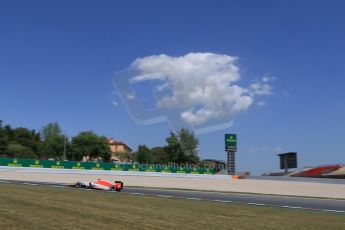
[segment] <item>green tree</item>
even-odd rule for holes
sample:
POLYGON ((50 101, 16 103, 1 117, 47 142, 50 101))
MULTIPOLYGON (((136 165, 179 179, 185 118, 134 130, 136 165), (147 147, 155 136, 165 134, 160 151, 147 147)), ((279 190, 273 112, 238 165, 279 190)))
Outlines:
POLYGON ((138 150, 135 154, 135 160, 140 163, 152 163, 152 155, 151 157, 150 149, 145 145, 140 145, 138 146, 138 150))
POLYGON ((0 146, 6 146, 1 148, 0 152, 4 153, 8 156, 27 158, 36 158, 39 154, 40 147, 41 143, 40 136, 35 130, 30 130, 26 128, 21 127, 14 129, 9 125, 3 126, 1 121, 0 128, 0 146))
POLYGON ((171 162, 180 163, 184 163, 185 161, 182 150, 181 144, 179 140, 177 135, 172 132, 171 132, 169 137, 166 138, 166 141, 168 145, 166 146, 166 150, 168 154, 168 160, 171 162))
POLYGON ((111 151, 106 137, 102 136, 98 136, 98 135, 91 131, 86 131, 80 133, 76 136, 72 138, 71 148, 72 152, 72 156, 73 160, 80 160, 85 156, 89 156, 91 160, 92 159, 102 158, 105 161, 109 161, 111 155, 111 151))
POLYGON ((168 155, 166 147, 155 147, 151 149, 150 148, 150 152, 152 157, 152 163, 160 164, 164 163, 168 163, 169 161, 169 155, 168 155))
POLYGON ((181 129, 177 134, 177 135, 172 132, 171 132, 169 137, 165 139, 167 143, 166 149, 168 156, 169 161, 179 163, 196 163, 199 161, 199 157, 197 155, 198 140, 199 139, 195 138, 194 133, 190 131, 187 129, 181 129))
POLYGON ((8 142, 15 141, 15 134, 14 129, 12 129, 10 125, 7 125, 3 127, 3 132, 4 130, 5 135, 7 138, 8 142))
POLYGON ((8 150, 8 139, 6 135, 5 131, 2 125, 2 120, 0 120, 0 154, 6 154, 8 150))
POLYGON ((24 146, 21 144, 16 143, 14 144, 9 144, 8 147, 8 152, 7 156, 12 157, 24 158, 29 159, 37 158, 37 155, 33 152, 31 148, 24 146))
POLYGON ((43 141, 47 140, 51 137, 61 136, 62 134, 61 129, 58 123, 56 122, 54 123, 50 123, 43 127, 41 133, 43 141))
MULTIPOLYGON (((18 128, 13 129, 15 130, 9 130, 10 134, 10 135, 14 134, 14 137, 10 137, 13 139, 10 139, 9 144, 17 144, 22 145, 22 146, 27 148, 28 154, 29 157, 31 155, 36 157, 40 156, 40 152, 41 144, 40 134, 34 130, 30 130, 26 128, 20 127, 18 128)), ((15 149, 19 149, 17 145, 15 149)))
POLYGON ((63 158, 65 145, 66 143, 66 149, 68 144, 66 141, 66 136, 61 134, 61 129, 58 123, 54 122, 56 123, 50 123, 43 127, 41 131, 41 135, 43 139, 42 148, 41 152, 44 157, 49 158, 54 158, 61 159, 63 158))
POLYGON ((199 157, 197 156, 198 152, 197 150, 198 146, 198 139, 193 135, 195 134, 187 129, 183 128, 178 132, 178 135, 182 150, 184 157, 188 163, 196 163, 199 161, 199 157))
MULTIPOLYGON (((48 158, 63 159, 66 137, 62 135, 58 136, 52 136, 43 142, 41 151, 43 156, 47 157, 48 158)), ((66 147, 67 149, 68 142, 66 142, 66 147)))

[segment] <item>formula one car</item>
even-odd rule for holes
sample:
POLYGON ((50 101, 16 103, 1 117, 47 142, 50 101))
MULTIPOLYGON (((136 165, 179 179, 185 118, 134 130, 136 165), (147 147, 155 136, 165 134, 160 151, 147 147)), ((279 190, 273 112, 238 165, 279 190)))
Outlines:
POLYGON ((105 180, 98 179, 97 181, 93 182, 89 182, 79 181, 75 183, 72 187, 90 189, 100 190, 111 191, 116 191, 120 192, 123 188, 123 182, 119 181, 115 181, 114 184, 109 181, 105 180))

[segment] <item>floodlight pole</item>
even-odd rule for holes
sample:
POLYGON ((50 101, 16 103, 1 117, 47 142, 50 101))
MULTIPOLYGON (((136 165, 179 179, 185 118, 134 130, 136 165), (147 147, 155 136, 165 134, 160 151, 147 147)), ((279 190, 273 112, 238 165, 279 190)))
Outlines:
POLYGON ((66 160, 66 156, 67 144, 67 132, 65 131, 64 145, 64 149, 63 160, 65 161, 66 160))

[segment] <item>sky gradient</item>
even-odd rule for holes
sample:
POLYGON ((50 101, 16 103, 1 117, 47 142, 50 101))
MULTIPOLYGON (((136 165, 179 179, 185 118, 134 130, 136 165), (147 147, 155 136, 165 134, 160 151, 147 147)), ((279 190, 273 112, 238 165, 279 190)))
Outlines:
POLYGON ((249 85, 267 76, 275 79, 272 83, 272 95, 267 96, 261 106, 254 105, 234 117, 234 125, 230 128, 200 135, 200 157, 205 158, 226 159, 224 148, 224 133, 236 133, 238 137, 237 171, 250 171, 256 174, 271 171, 279 171, 277 153, 295 150, 299 155, 299 166, 345 163, 344 141, 345 119, 345 26, 344 1, 180 1, 0 1, 0 119, 16 127, 23 126, 38 130, 48 123, 57 121, 70 137, 83 130, 93 130, 99 134, 122 140, 134 149, 140 144, 146 144, 151 147, 164 145, 171 128, 167 124, 141 125, 132 120, 120 98, 115 94, 112 80, 113 74, 127 68, 138 58, 163 54, 174 57, 180 57, 190 53, 214 53, 236 57, 241 77, 237 84, 249 85))

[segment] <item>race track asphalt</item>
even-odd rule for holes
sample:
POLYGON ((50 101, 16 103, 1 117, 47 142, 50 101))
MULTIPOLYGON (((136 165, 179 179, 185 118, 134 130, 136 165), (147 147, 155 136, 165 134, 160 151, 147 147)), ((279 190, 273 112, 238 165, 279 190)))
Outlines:
MULTIPOLYGON (((340 213, 345 215, 345 200, 337 199, 309 198, 285 196, 238 193, 207 192, 202 191, 180 190, 133 187, 125 187, 122 192, 135 195, 150 196, 165 198, 169 198, 193 200, 203 200, 226 203, 234 203, 259 206, 266 206, 284 208, 309 210, 340 213)), ((5 183, 22 184, 32 186, 46 186, 62 188, 68 187, 67 184, 49 183, 26 181, 0 180, 0 185, 5 183)))

